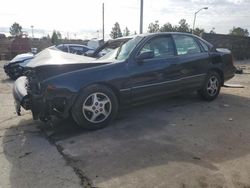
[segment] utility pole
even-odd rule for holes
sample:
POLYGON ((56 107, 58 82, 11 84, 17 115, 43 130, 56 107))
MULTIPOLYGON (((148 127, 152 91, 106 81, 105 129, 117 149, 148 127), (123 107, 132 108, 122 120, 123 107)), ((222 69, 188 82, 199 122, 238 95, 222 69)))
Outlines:
POLYGON ((143 32, 143 0, 141 0, 140 7, 140 34, 144 33, 143 32))
POLYGON ((104 27, 104 2, 102 5, 102 27, 103 39, 103 43, 104 41, 105 32, 104 27))
POLYGON ((31 24, 32 34, 32 40, 34 37, 33 29, 35 27, 32 25, 31 24))

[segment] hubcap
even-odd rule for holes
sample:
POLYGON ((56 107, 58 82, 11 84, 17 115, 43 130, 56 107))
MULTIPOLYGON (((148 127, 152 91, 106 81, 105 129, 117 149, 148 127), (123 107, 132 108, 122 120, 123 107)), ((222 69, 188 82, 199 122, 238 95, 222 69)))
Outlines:
POLYGON ((105 94, 103 93, 94 93, 90 95, 89 95, 83 104, 82 111, 85 118, 89 121, 93 123, 98 123, 102 122, 110 115, 112 106, 110 98, 105 94))
POLYGON ((219 87, 219 82, 217 78, 218 77, 213 76, 211 77, 210 78, 207 84, 207 90, 209 95, 212 96, 216 95, 218 91, 219 87))

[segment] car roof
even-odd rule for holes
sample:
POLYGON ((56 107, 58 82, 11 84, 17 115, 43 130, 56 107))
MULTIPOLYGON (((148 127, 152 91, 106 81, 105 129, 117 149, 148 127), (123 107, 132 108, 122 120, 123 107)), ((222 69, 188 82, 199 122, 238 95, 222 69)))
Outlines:
POLYGON ((109 41, 123 40, 128 39, 135 38, 136 36, 143 37, 154 36, 167 35, 165 34, 174 35, 187 35, 195 37, 200 38, 198 37, 197 36, 190 33, 182 32, 157 32, 155 33, 147 33, 132 35, 124 37, 120 37, 115 39, 110 39, 109 41))
POLYGON ((196 36, 190 33, 182 32, 157 32, 155 33, 145 33, 136 35, 134 36, 139 36, 144 37, 151 36, 166 35, 166 34, 173 35, 173 34, 176 35, 185 35, 196 36))
POLYGON ((90 49, 94 49, 90 47, 85 45, 80 44, 76 44, 68 43, 70 44, 66 43, 62 43, 64 44, 60 44, 56 46, 72 46, 85 47, 90 49))
POLYGON ((202 41, 206 43, 209 47, 210 48, 214 47, 213 46, 213 45, 200 37, 192 34, 191 33, 181 32, 158 32, 156 33, 147 33, 135 35, 129 36, 132 38, 136 37, 137 36, 143 37, 156 36, 167 35, 165 34, 172 35, 184 35, 193 37, 202 41))

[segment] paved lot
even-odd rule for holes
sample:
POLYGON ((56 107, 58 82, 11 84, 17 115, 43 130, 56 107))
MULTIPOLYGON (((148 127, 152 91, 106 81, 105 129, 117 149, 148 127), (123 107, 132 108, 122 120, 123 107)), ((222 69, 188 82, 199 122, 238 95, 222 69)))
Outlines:
MULTIPOLYGON (((243 84, 246 88, 223 88, 221 94, 217 100, 209 103, 199 100, 194 94, 163 99, 123 110, 113 124, 104 129, 96 131, 84 131, 80 129, 71 121, 57 121, 53 127, 47 126, 41 123, 33 121, 29 112, 25 112, 21 117, 17 117, 14 111, 12 96, 10 95, 12 82, 7 79, 0 68, 0 150, 0 187, 103 187, 111 188, 124 187, 137 187, 204 188, 209 187, 220 188, 225 187, 250 188, 250 111, 250 65, 250 61, 246 61, 244 65, 244 74, 236 76, 231 82, 243 84)), ((0 62, 1 67, 4 62, 0 62)))

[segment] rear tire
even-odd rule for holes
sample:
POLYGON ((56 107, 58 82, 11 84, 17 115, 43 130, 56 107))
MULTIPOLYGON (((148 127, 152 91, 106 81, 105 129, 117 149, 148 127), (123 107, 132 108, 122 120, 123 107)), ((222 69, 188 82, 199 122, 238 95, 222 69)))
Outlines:
POLYGON ((203 85, 203 88, 197 91, 198 94, 203 100, 210 101, 214 100, 219 95, 222 83, 220 75, 216 72, 214 71, 210 71, 212 72, 208 72, 207 76, 203 85))
POLYGON ((88 87, 82 91, 75 102, 75 103, 72 109, 72 116, 76 123, 80 126, 85 129, 94 130, 103 128, 109 124, 115 117, 117 113, 118 109, 118 103, 117 98, 111 89, 101 85, 95 85, 88 87))

